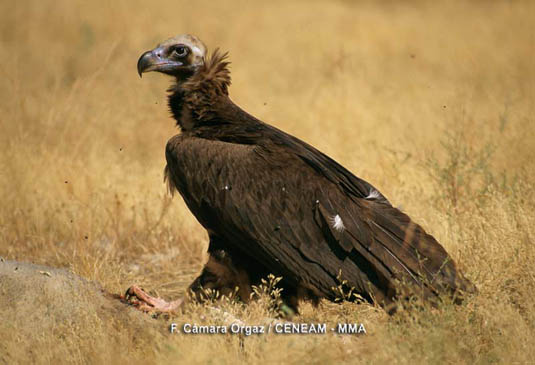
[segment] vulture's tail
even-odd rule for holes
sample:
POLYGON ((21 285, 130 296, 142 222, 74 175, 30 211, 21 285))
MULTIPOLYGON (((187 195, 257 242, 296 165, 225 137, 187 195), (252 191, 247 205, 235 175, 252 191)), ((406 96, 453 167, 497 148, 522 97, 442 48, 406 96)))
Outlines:
POLYGON ((477 289, 457 268, 455 263, 442 246, 434 237, 426 233, 422 227, 415 223, 405 214, 399 210, 387 204, 374 203, 371 212, 372 217, 369 222, 375 247, 372 249, 377 252, 383 265, 389 268, 393 278, 404 283, 399 287, 411 290, 416 290, 426 298, 433 297, 445 292, 453 295, 457 302, 462 301, 463 293, 475 293, 477 289))

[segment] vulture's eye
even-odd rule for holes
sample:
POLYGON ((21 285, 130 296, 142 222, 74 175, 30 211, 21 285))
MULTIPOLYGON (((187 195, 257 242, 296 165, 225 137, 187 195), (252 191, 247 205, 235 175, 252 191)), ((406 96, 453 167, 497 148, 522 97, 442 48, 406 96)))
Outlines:
POLYGON ((176 56, 181 57, 183 57, 187 55, 187 48, 183 46, 179 46, 175 48, 173 52, 176 56))

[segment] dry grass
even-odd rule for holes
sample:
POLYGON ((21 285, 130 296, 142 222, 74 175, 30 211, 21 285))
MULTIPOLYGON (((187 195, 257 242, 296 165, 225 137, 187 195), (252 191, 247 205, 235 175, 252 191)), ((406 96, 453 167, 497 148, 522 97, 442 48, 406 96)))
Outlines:
MULTIPOLYGON (((81 350, 63 360, 76 363, 109 358, 120 342, 124 353, 133 352, 129 360, 162 363, 181 361, 228 363, 243 360, 253 363, 300 362, 431 363, 530 363, 535 359, 535 306, 531 297, 535 291, 535 191, 535 66, 535 4, 528 1, 423 3, 328 1, 261 2, 162 1, 156 4, 138 1, 5 1, 0 4, 0 74, 3 80, 0 89, 0 256, 71 269, 83 277, 98 281, 111 292, 120 292, 135 281, 170 299, 180 295, 204 263, 207 237, 179 197, 171 201, 162 182, 165 143, 176 131, 165 105, 166 77, 151 74, 140 80, 134 67, 138 56, 164 38, 184 31, 199 35, 212 49, 217 46, 230 51, 233 75, 232 98, 247 111, 315 145, 370 182, 436 236, 480 289, 480 294, 459 307, 446 304, 438 310, 405 311, 391 319, 367 305, 323 303, 318 310, 306 305, 299 321, 335 323, 342 320, 365 322, 368 335, 343 338, 330 334, 322 336, 167 336, 144 345, 125 339, 92 344, 90 337, 71 339, 81 350)), ((253 325, 270 313, 261 304, 248 307, 228 304, 227 309, 253 325)), ((174 321, 216 322, 220 320, 204 307, 194 307, 174 321)), ((103 326, 94 326, 95 338, 119 336, 103 326)), ((47 340, 47 352, 68 353, 59 336, 55 350, 47 340)), ((31 336, 19 340, 34 343, 38 352, 43 342, 31 336)), ((5 351, 15 350, 16 341, 2 344, 5 351)), ((168 324, 162 320, 162 333, 168 324)))

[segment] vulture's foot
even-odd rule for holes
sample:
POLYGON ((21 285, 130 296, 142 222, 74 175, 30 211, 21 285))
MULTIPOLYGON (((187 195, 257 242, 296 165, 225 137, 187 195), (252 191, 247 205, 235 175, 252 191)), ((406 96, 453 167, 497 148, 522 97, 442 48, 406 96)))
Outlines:
POLYGON ((180 308, 183 302, 183 299, 180 299, 173 301, 168 302, 163 299, 151 296, 147 294, 144 290, 137 286, 133 284, 126 292, 124 296, 124 300, 138 309, 144 312, 169 313, 177 312, 180 308))

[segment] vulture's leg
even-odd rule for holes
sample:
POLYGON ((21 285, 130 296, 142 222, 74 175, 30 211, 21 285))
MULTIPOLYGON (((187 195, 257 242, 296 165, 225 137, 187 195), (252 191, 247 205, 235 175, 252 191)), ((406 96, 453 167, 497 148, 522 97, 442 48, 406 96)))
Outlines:
MULTIPOLYGON (((208 261, 201 273, 193 282, 190 286, 188 290, 194 300, 202 302, 208 299, 214 298, 215 295, 231 297, 236 296, 245 303, 249 302, 252 291, 249 276, 245 269, 236 265, 234 260, 228 252, 218 248, 210 250, 210 256, 208 261)), ((210 248, 214 248, 212 245, 212 239, 210 248)))
MULTIPOLYGON (((210 258, 199 277, 191 284, 189 290, 195 297, 197 301, 207 300, 206 289, 217 290, 219 294, 226 296, 236 295, 242 302, 248 303, 251 299, 252 289, 251 285, 260 286, 262 282, 271 272, 258 262, 238 251, 232 251, 232 246, 227 242, 215 236, 210 236, 210 244, 209 248, 210 258)), ((316 307, 319 303, 320 295, 300 285, 295 286, 283 280, 277 285, 283 289, 281 293, 282 304, 281 309, 285 317, 290 317, 299 314, 298 305, 300 300, 310 300, 316 307)))

